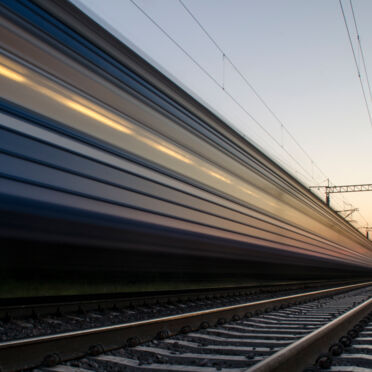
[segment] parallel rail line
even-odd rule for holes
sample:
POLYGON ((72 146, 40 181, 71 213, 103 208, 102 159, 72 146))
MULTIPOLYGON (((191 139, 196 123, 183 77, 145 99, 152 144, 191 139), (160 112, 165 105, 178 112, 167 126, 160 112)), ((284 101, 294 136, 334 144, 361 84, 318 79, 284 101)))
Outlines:
POLYGON ((245 317, 247 318, 274 310, 284 309, 292 305, 297 305, 357 289, 372 285, 372 282, 363 283, 281 297, 231 306, 142 321, 78 331, 11 341, 0 343, 0 367, 2 372, 19 370, 44 365, 54 365, 61 362, 90 355, 96 355, 125 346, 133 347, 148 341, 167 338, 171 336, 193 332, 216 325, 220 325, 232 320, 236 321, 245 317))
POLYGON ((178 290, 148 291, 128 293, 114 293, 87 295, 68 295, 15 298, 0 298, 0 319, 7 318, 16 318, 32 316, 41 316, 46 314, 61 313, 68 313, 81 310, 86 311, 99 309, 122 308, 129 306, 134 306, 181 301, 188 301, 213 298, 222 298, 232 296, 251 296, 263 294, 269 294, 273 295, 276 292, 294 290, 321 289, 339 285, 356 284, 352 281, 336 281, 332 282, 318 281, 294 282, 287 282, 276 284, 249 285, 229 287, 220 287, 178 290))

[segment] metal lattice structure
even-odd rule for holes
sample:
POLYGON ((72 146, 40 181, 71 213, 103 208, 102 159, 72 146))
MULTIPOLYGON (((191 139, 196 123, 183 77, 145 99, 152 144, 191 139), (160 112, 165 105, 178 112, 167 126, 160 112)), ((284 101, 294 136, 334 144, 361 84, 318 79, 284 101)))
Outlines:
POLYGON ((325 190, 326 198, 326 202, 328 206, 330 203, 330 194, 333 193, 340 193, 355 192, 372 191, 372 184, 361 184, 359 185, 350 185, 332 186, 326 185, 328 186, 311 186, 310 189, 316 189, 318 190, 323 189, 325 190))
POLYGON ((325 186, 328 193, 338 193, 355 192, 368 191, 372 191, 372 184, 363 184, 359 185, 353 185, 333 186, 325 186))

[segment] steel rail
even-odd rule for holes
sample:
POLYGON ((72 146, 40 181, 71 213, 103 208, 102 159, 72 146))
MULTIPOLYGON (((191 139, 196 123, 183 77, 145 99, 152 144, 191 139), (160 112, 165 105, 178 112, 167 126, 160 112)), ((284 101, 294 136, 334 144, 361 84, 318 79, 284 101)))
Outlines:
POLYGON ((85 295, 70 295, 15 298, 0 298, 0 319, 5 318, 15 318, 33 316, 41 316, 56 313, 69 313, 82 310, 84 311, 110 309, 115 306, 115 308, 124 308, 128 306, 137 306, 178 301, 197 300, 205 298, 218 297, 269 294, 274 295, 275 292, 295 290, 305 291, 318 289, 333 286, 354 284, 362 282, 361 280, 356 281, 341 281, 339 280, 332 283, 323 281, 305 282, 285 282, 277 284, 271 283, 259 285, 255 284, 242 286, 228 287, 201 288, 181 290, 150 291, 138 292, 85 295))
POLYGON ((300 371, 312 364, 318 355, 322 353, 326 353, 331 345, 337 342, 341 336, 345 335, 349 330, 372 310, 372 299, 369 299, 361 304, 327 324, 288 346, 274 354, 268 358, 249 368, 246 372, 281 372, 300 371))
POLYGON ((1 372, 15 371, 42 365, 54 365, 60 362, 89 355, 94 355, 125 346, 133 346, 157 338, 164 338, 181 333, 186 333, 213 325, 222 321, 237 320, 245 316, 251 316, 255 312, 269 311, 280 307, 312 300, 372 285, 371 282, 357 284, 287 296, 230 306, 229 306, 148 320, 89 329, 52 335, 9 341, 0 343, 0 368, 1 372))

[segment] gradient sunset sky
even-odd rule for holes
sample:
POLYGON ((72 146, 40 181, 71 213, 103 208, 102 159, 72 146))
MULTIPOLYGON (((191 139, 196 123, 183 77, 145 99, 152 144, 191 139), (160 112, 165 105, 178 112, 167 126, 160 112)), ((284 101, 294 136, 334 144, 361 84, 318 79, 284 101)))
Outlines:
MULTIPOLYGON (((327 177, 335 185, 372 183, 372 127, 367 113, 340 6, 339 0, 181 0, 199 21, 275 114, 277 118, 273 116, 252 91, 178 0, 72 0, 92 17, 150 61, 193 95, 200 99, 282 165, 307 186, 314 185, 325 185, 327 177), (181 51, 143 12, 147 14, 185 50, 181 51), (238 101, 238 106, 230 97, 238 101), (198 67, 191 58, 203 68, 198 67)), ((372 192, 331 195, 333 209, 359 208, 360 212, 353 215, 355 227, 372 225, 372 192)), ((372 79, 372 0, 352 0, 367 67, 372 79)), ((349 1, 342 0, 364 83, 365 78, 349 1)), ((366 95, 372 113, 372 101, 366 84, 366 95)))

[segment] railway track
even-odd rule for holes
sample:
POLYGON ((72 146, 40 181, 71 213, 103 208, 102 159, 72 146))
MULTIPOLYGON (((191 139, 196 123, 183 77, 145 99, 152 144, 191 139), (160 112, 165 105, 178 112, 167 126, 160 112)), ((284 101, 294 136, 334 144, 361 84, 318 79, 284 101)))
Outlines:
POLYGON ((290 295, 174 315, 166 316, 114 325, 15 340, 10 340, 0 343, 1 372, 37 367, 43 370, 65 371, 83 369, 92 371, 121 370, 160 370, 213 371, 211 370, 242 371, 252 367, 252 371, 297 370, 286 364, 288 359, 293 361, 292 351, 295 346, 295 359, 300 355, 300 363, 314 364, 315 356, 328 349, 331 338, 321 333, 321 341, 309 346, 309 337, 343 317, 350 312, 354 314, 352 320, 338 329, 337 340, 343 335, 371 310, 370 298, 372 293, 371 283, 357 284, 290 295))
POLYGON ((360 331, 358 336, 348 341, 349 346, 344 352, 341 348, 338 353, 334 356, 329 370, 331 371, 348 372, 346 371, 365 372, 370 371, 372 367, 372 348, 371 344, 372 338, 372 315, 367 316, 362 322, 363 329, 360 331))
MULTIPOLYGON (((138 321, 203 310, 218 306, 222 307, 271 298, 275 296, 293 295, 308 290, 329 288, 329 283, 319 282, 293 282, 288 283, 219 288, 212 288, 131 293, 120 294, 82 295, 51 297, 3 299, 0 303, 0 342, 31 337, 95 328, 138 321)), ((334 286, 342 284, 334 282, 334 286)), ((350 282, 341 285, 351 284, 350 282)))
POLYGON ((278 283, 257 284, 253 284, 241 286, 232 286, 177 290, 147 291, 137 292, 76 295, 65 295, 51 296, 29 297, 0 298, 0 319, 13 318, 41 317, 46 315, 79 312, 97 311, 115 308, 119 309, 128 307, 143 306, 154 304, 162 304, 186 301, 192 301, 196 302, 211 299, 219 299, 222 301, 230 301, 236 299, 248 300, 250 298, 257 299, 261 297, 270 296, 276 293, 288 293, 307 290, 324 289, 333 286, 352 284, 356 284, 356 281, 326 281, 294 281, 278 283))

